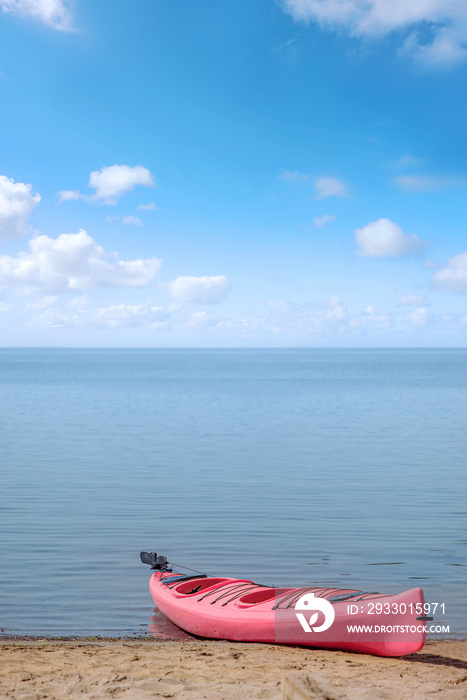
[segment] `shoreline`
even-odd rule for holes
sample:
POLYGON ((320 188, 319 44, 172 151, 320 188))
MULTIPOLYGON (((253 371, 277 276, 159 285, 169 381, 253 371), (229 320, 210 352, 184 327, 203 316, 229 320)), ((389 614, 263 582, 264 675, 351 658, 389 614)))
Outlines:
POLYGON ((28 700, 44 697, 60 700, 77 697, 98 700, 108 699, 117 695, 125 700, 144 700, 151 697, 169 697, 185 700, 196 698, 211 700, 242 700, 246 697, 270 700, 281 700, 283 676, 320 678, 332 688, 337 697, 359 700, 384 699, 398 700, 440 697, 450 700, 460 700, 467 695, 467 640, 428 640, 422 651, 403 657, 378 657, 355 653, 286 646, 199 639, 174 640, 148 637, 117 638, 4 636, 0 638, 0 693, 3 697, 28 700))
MULTIPOLYGON (((11 642, 49 642, 53 643, 68 642, 143 642, 141 643, 149 642, 168 641, 175 642, 198 641, 205 641, 222 642, 231 640, 218 640, 195 636, 180 630, 180 635, 172 636, 161 634, 157 634, 123 635, 75 635, 71 634, 67 635, 29 634, 0 634, 0 644, 11 642)), ((461 636, 455 636, 443 637, 439 637, 427 638, 424 646, 421 651, 423 651, 428 643, 449 643, 453 642, 467 645, 467 637, 461 636)), ((314 647, 300 647, 297 645, 291 645, 276 643, 264 643, 265 647, 273 646, 293 648, 292 647, 307 649, 306 648, 314 649, 314 647)), ((389 658, 404 658, 402 657, 386 657, 389 658)), ((242 642, 246 644, 250 644, 250 642, 242 642)))

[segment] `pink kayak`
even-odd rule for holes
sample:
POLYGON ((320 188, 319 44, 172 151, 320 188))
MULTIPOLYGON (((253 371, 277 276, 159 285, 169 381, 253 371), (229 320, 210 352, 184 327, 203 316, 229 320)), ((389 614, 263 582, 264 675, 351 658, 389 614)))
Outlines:
POLYGON ((154 571, 149 584, 150 592, 156 605, 165 616, 180 628, 193 635, 209 638, 248 642, 275 643, 368 653, 380 656, 398 656, 412 653, 421 649, 425 642, 427 618, 424 614, 424 594, 419 587, 394 595, 389 595, 355 590, 317 587, 295 588, 290 587, 276 588, 260 585, 249 580, 224 577, 210 577, 202 573, 188 576, 172 570, 165 557, 143 552, 140 557, 144 563, 150 564, 154 571))

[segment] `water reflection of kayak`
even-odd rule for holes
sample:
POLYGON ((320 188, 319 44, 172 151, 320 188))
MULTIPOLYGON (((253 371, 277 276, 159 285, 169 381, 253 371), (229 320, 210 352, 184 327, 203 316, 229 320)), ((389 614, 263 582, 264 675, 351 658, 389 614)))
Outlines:
POLYGON ((155 608, 154 613, 150 618, 150 622, 148 628, 149 634, 153 637, 158 639, 175 640, 188 640, 196 638, 186 632, 172 622, 157 608, 155 608))
POLYGON ((274 643, 353 651, 385 656, 400 656, 418 651, 424 646, 426 632, 426 618, 423 613, 424 595, 419 587, 393 595, 350 589, 325 588, 316 586, 303 588, 286 587, 276 588, 257 584, 247 579, 235 579, 227 577, 211 577, 198 572, 194 575, 187 575, 173 570, 166 558, 143 552, 140 559, 154 570, 149 583, 150 593, 159 610, 178 627, 190 634, 203 637, 236 641, 274 643))

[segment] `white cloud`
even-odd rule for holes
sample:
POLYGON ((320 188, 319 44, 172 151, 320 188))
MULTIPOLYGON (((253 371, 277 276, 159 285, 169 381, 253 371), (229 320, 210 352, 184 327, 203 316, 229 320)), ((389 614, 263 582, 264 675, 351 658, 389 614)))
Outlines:
POLYGON ((191 314, 187 322, 187 326, 192 329, 197 330, 208 330, 218 328, 224 324, 225 322, 217 317, 204 311, 191 314))
POLYGON ((122 224, 125 225, 131 225, 140 226, 140 227, 144 225, 142 221, 139 217, 133 216, 125 216, 123 217, 122 218, 122 224))
POLYGON ((88 308, 90 301, 88 295, 84 294, 71 298, 67 303, 67 307, 78 310, 83 310, 88 308))
POLYGON ((0 239, 6 240, 22 236, 26 231, 25 223, 29 215, 39 202, 41 198, 39 194, 32 194, 32 185, 14 181, 14 180, 3 175, 0 175, 0 239))
POLYGON ((422 166, 425 160, 414 157, 412 154, 408 153, 403 155, 397 160, 392 163, 393 167, 400 169, 413 168, 417 168, 422 166))
POLYGON ((256 330, 260 329, 268 334, 272 334, 276 338, 283 337, 289 340, 293 338, 305 339, 311 335, 353 336, 366 333, 377 334, 392 329, 393 321, 391 315, 383 311, 378 311, 372 306, 367 307, 364 311, 351 313, 344 302, 336 296, 332 296, 328 301, 311 301, 303 303, 285 302, 271 302, 267 305, 270 311, 269 315, 265 320, 255 320, 256 330))
POLYGON ((277 329, 284 325, 284 320, 287 319, 287 325, 297 331, 306 331, 319 332, 330 326, 336 326, 347 320, 349 315, 346 305, 338 297, 334 296, 325 302, 315 301, 303 303, 285 302, 269 302, 268 307, 273 314, 268 324, 271 327, 277 329))
POLYGON ((282 43, 278 46, 273 49, 271 53, 276 53, 280 52, 296 43, 297 42, 297 38, 292 38, 282 43))
POLYGON ((435 269, 442 268, 444 264, 434 261, 429 260, 425 260, 422 262, 422 266, 426 269, 435 269))
POLYGON ((146 204, 142 204, 142 203, 138 205, 137 209, 143 211, 152 211, 157 209, 157 205, 153 202, 146 204))
POLYGON ((431 43, 424 44, 419 42, 420 33, 416 31, 412 32, 405 42, 400 51, 402 55, 406 54, 413 58, 418 63, 427 68, 436 67, 447 67, 465 60, 467 53, 467 23, 465 19, 456 26, 444 26, 432 27, 433 34, 431 43))
POLYGON ((416 193, 432 191, 450 188, 462 184, 460 180, 447 176, 413 175, 405 175, 394 178, 396 185, 409 192, 416 193))
POLYGON ((148 325, 154 327, 160 326, 160 324, 166 325, 169 317, 166 311, 163 307, 153 307, 149 305, 137 305, 119 304, 98 308, 81 314, 75 319, 78 323, 82 322, 89 324, 104 326, 108 327, 135 326, 148 325))
POLYGON ((367 329, 371 331, 382 331, 390 329, 392 326, 392 319, 391 315, 385 312, 377 311, 374 306, 369 305, 363 312, 353 315, 349 320, 349 328, 353 330, 367 329))
POLYGON ((0 7, 4 13, 10 13, 22 16, 28 16, 41 21, 59 31, 70 31, 72 28, 72 2, 69 0, 0 0, 0 7))
POLYGON ((55 308, 49 309, 35 319, 35 323, 44 327, 83 327, 81 326, 104 328, 137 327, 147 326, 155 330, 168 328, 170 324, 170 316, 163 307, 153 307, 149 303, 144 305, 117 304, 93 309, 79 309, 76 313, 71 313, 55 308))
POLYGON ((335 216, 327 214, 323 214, 322 216, 313 218, 313 222, 314 226, 320 228, 335 220, 336 218, 335 216))
POLYGON ((293 182, 301 182, 310 180, 310 175, 307 173, 301 173, 296 170, 292 171, 286 170, 279 175, 279 179, 286 180, 293 182))
POLYGON ((345 30, 352 36, 359 38, 377 38, 395 31, 410 33, 404 44, 403 51, 425 66, 440 65, 450 65, 465 59, 467 55, 467 4, 462 0, 282 0, 283 7, 295 20, 307 22, 313 21, 335 30, 345 30), (429 32, 429 37, 426 42, 418 32, 418 28, 423 28, 425 37, 429 32))
POLYGON ((37 309, 42 309, 52 307, 57 303, 58 297, 55 295, 45 295, 35 298, 34 300, 26 305, 26 308, 37 309))
POLYGON ((0 254, 0 287, 18 286, 48 294, 58 293, 67 290, 84 290, 96 287, 145 287, 160 271, 161 261, 155 258, 125 261, 119 260, 116 254, 109 254, 90 237, 83 229, 75 234, 63 234, 54 240, 44 235, 33 238, 29 243, 29 252, 20 252, 16 258, 0 254))
POLYGON ((413 310, 413 311, 407 314, 407 318, 412 325, 419 327, 427 325, 428 321, 428 310, 426 307, 422 307, 413 310))
POLYGON ((405 306, 423 306, 427 301, 425 296, 421 294, 403 294, 399 293, 396 295, 399 301, 400 305, 405 306))
POLYGON ((86 195, 77 190, 64 190, 57 193, 60 204, 62 202, 82 199, 86 201, 100 201, 106 204, 116 204, 117 200, 125 193, 133 189, 137 186, 155 187, 155 182, 152 173, 146 168, 140 165, 135 166, 121 165, 115 165, 111 166, 105 166, 98 171, 92 171, 89 178, 88 187, 93 188, 96 192, 92 195, 86 195))
POLYGON ((434 286, 441 291, 446 292, 454 292, 467 293, 467 251, 456 255, 448 259, 448 265, 434 273, 432 280, 434 286))
POLYGON ((220 303, 226 296, 230 287, 230 281, 223 275, 221 276, 206 276, 202 277, 186 276, 181 276, 171 281, 167 284, 167 288, 172 297, 177 301, 183 303, 192 303, 207 304, 220 303))
POLYGON ((123 225, 134 225, 142 227, 145 226, 143 222, 139 217, 130 215, 122 216, 124 217, 107 215, 104 219, 110 223, 118 221, 123 225))
POLYGON ((365 310, 352 312, 348 309, 346 303, 336 295, 325 301, 311 301, 299 303, 290 301, 271 301, 266 305, 267 313, 245 319, 240 324, 236 323, 228 328, 229 332, 233 330, 245 338, 252 338, 263 339, 272 337, 276 340, 285 340, 287 344, 291 342, 308 342, 310 337, 339 338, 383 334, 394 329, 394 321, 392 316, 387 312, 369 305, 365 310))
POLYGON ((337 196, 344 197, 348 195, 348 186, 343 182, 337 178, 328 176, 322 176, 314 179, 314 186, 316 191, 315 200, 321 200, 333 196, 337 196))
POLYGON ((89 199, 78 190, 64 190, 57 192, 57 196, 59 203, 67 201, 73 201, 81 199, 89 199))
POLYGON ((139 185, 153 188, 155 184, 153 176, 148 169, 140 165, 132 167, 125 165, 114 165, 109 167, 104 167, 99 171, 92 171, 90 175, 88 186, 94 188, 96 191, 92 198, 98 200, 103 200, 109 203, 113 203, 124 193, 139 185))
POLYGON ((412 233, 406 234, 403 231, 398 225, 386 218, 382 218, 371 223, 360 229, 355 230, 356 241, 360 248, 359 253, 361 256, 368 257, 391 258, 398 259, 410 256, 416 256, 422 254, 424 250, 428 247, 428 244, 420 239, 417 235, 412 233))
MULTIPOLYGON (((348 185, 336 177, 330 176, 319 176, 312 179, 315 192, 314 199, 318 201, 332 196, 337 196, 344 197, 348 196, 348 185)), ((286 170, 279 175, 279 179, 288 181, 295 184, 310 181, 310 173, 301 173, 295 169, 294 171, 286 170)))

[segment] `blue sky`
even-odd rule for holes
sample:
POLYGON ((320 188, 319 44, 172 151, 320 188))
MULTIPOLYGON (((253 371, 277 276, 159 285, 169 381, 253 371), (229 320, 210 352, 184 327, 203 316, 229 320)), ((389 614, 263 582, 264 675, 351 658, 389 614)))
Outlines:
POLYGON ((51 0, 0 0, 0 346, 340 346, 465 346, 467 341, 466 130, 467 6, 456 0, 368 0, 266 0, 229 2, 141 0, 137 3, 51 0))

